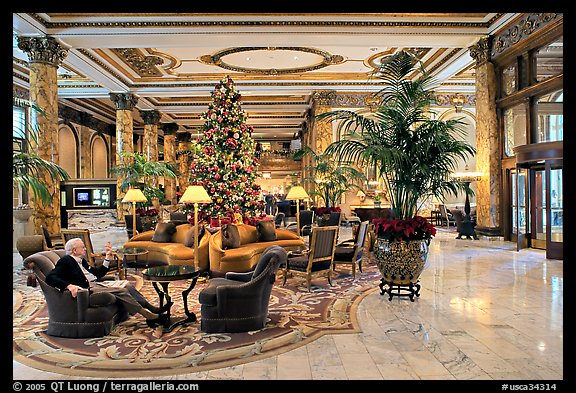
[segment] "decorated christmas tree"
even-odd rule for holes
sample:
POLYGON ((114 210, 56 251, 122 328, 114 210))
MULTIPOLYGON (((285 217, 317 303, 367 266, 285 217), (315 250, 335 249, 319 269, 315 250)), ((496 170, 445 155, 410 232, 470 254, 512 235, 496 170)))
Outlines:
POLYGON ((252 137, 253 128, 246 123, 247 115, 241 108, 241 96, 234 86, 234 81, 227 75, 216 85, 212 95, 213 102, 209 106, 207 111, 202 114, 202 118, 206 120, 202 128, 203 136, 193 144, 191 149, 190 180, 190 185, 202 185, 211 197, 214 203, 199 205, 200 219, 220 219, 226 217, 233 218, 235 213, 242 215, 245 222, 259 215, 263 208, 263 202, 260 197, 261 187, 255 183, 257 168, 259 164, 255 151, 255 143, 252 137))

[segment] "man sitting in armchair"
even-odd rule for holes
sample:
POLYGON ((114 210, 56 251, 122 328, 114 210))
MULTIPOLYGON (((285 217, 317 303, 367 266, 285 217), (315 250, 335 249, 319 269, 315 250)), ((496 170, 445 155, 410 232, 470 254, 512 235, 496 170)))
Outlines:
POLYGON ((112 248, 109 241, 105 247, 105 256, 103 264, 98 267, 93 267, 88 264, 85 258, 86 254, 86 247, 81 238, 74 238, 67 241, 65 245, 66 255, 59 259, 52 271, 46 275, 46 283, 62 291, 68 289, 73 297, 77 296, 78 291, 82 288, 88 289, 93 292, 107 292, 113 294, 122 304, 128 313, 132 315, 139 313, 145 317, 149 325, 155 324, 160 318, 160 314, 167 310, 171 306, 170 302, 161 308, 151 305, 137 289, 126 280, 121 286, 109 286, 102 282, 95 281, 102 277, 108 272, 110 262, 112 258, 112 248))

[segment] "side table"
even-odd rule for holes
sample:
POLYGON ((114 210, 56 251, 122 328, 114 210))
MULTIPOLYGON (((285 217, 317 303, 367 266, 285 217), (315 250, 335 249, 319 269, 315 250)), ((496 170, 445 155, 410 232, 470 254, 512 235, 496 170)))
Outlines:
POLYGON ((147 268, 142 271, 143 278, 147 280, 151 281, 159 297, 161 308, 164 304, 164 299, 168 305, 172 302, 169 294, 168 287, 170 282, 181 280, 191 280, 190 284, 187 289, 182 291, 182 296, 184 308, 186 316, 184 317, 171 318, 171 307, 162 315, 163 327, 163 332, 169 332, 180 325, 197 321, 195 313, 190 311, 188 307, 188 303, 187 299, 188 295, 195 286, 200 273, 193 265, 166 265, 147 268))
POLYGON ((119 271, 121 270, 123 273, 123 277, 120 278, 125 278, 127 273, 128 261, 128 257, 134 257, 136 264, 139 256, 146 256, 146 263, 148 258, 148 250, 142 248, 128 247, 123 247, 116 250, 116 254, 117 253, 122 256, 122 266, 119 266, 119 271))

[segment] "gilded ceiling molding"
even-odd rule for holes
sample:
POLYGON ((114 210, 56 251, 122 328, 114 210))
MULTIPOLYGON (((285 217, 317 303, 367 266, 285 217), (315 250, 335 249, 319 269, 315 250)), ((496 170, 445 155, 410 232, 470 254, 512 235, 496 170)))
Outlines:
POLYGON ((41 63, 50 65, 56 67, 58 67, 68 54, 68 50, 64 47, 52 37, 48 36, 42 37, 32 37, 18 36, 18 48, 27 53, 30 63, 41 63))
POLYGON ((438 94, 434 94, 434 97, 436 105, 434 106, 445 107, 454 107, 456 102, 462 107, 476 107, 476 98, 475 94, 445 93, 440 93, 438 94))
POLYGON ((155 27, 165 28, 196 27, 206 28, 209 27, 308 27, 351 27, 366 28, 399 27, 413 27, 436 28, 441 27, 464 28, 483 28, 490 27, 493 22, 501 17, 505 13, 500 13, 487 22, 460 22, 456 21, 450 22, 418 21, 405 22, 393 21, 133 21, 111 22, 100 21, 96 22, 51 22, 46 20, 36 12, 28 14, 48 29, 79 28, 132 28, 155 27))
POLYGON ((479 66, 487 62, 490 58, 491 37, 487 36, 484 36, 474 44, 469 47, 470 55, 476 62, 476 66, 479 66))
POLYGON ((120 81, 127 85, 130 85, 130 82, 122 76, 120 75, 107 65, 105 64, 93 55, 88 51, 84 49, 80 48, 75 49, 77 50, 82 54, 97 64, 120 81))
POLYGON ((300 73, 321 69, 331 65, 340 64, 346 61, 342 55, 334 55, 326 51, 312 48, 302 47, 239 47, 224 50, 212 55, 204 55, 199 58, 201 62, 208 65, 214 65, 228 70, 252 74, 261 74, 274 76, 278 75, 300 73), (289 51, 311 53, 322 57, 324 59, 319 63, 304 67, 277 69, 262 69, 241 67, 230 64, 223 61, 224 57, 232 54, 244 52, 263 51, 289 51))
MULTIPOLYGON (((378 85, 378 81, 372 81, 366 80, 354 82, 338 82, 324 81, 320 82, 308 81, 300 82, 296 81, 292 82, 252 82, 248 81, 242 82, 236 82, 238 76, 233 76, 235 79, 235 86, 244 86, 253 87, 253 86, 268 87, 289 86, 287 87, 303 85, 304 86, 350 86, 361 87, 378 85)), ((213 87, 215 82, 207 83, 201 83, 187 82, 185 83, 163 83, 165 84, 158 83, 134 84, 130 86, 133 88, 165 87, 213 87)), ((221 73, 220 75, 213 78, 217 80, 222 78, 221 73)))
POLYGON ((335 91, 327 90, 323 91, 315 91, 313 92, 312 99, 313 103, 321 105, 332 105, 335 100, 337 95, 335 91))
POLYGON ((334 106, 341 107, 365 107, 370 99, 374 94, 368 93, 338 93, 335 98, 333 102, 334 106))
POLYGON ((135 106, 138 100, 136 96, 131 93, 110 93, 110 98, 116 105, 116 110, 132 110, 135 106))
POLYGON ((137 73, 140 77, 157 76, 161 76, 162 74, 156 66, 164 64, 164 60, 158 56, 145 56, 139 49, 133 48, 118 48, 110 50, 114 53, 127 64, 129 65, 131 69, 137 73))
POLYGON ((528 15, 513 26, 502 33, 494 37, 492 47, 491 57, 493 58, 501 54, 514 45, 528 37, 529 35, 538 30, 552 21, 563 16, 563 13, 534 13, 528 15))
POLYGON ((446 55, 438 62, 433 66, 426 69, 428 73, 432 73, 437 69, 444 64, 462 50, 462 48, 454 48, 450 53, 446 55))

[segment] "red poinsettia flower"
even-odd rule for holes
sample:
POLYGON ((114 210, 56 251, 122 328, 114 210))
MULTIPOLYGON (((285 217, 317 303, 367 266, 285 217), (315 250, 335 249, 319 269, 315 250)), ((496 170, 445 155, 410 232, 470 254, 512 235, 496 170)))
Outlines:
POLYGON ((436 228, 432 225, 424 218, 420 216, 414 216, 416 217, 405 219, 373 219, 372 222, 375 226, 375 231, 379 237, 387 240, 391 242, 405 240, 403 241, 416 240, 430 240, 436 233, 436 228))

